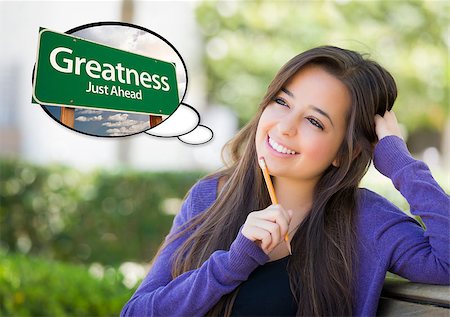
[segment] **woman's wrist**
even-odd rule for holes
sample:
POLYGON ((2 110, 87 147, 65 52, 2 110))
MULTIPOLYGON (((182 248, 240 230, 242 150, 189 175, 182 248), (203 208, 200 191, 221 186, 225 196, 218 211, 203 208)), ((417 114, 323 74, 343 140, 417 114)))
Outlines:
POLYGON ((410 163, 415 161, 407 148, 405 141, 400 137, 396 135, 387 135, 380 140, 376 145, 374 151, 374 156, 373 160, 375 168, 381 173, 387 177, 392 179, 393 173, 399 170, 406 165, 410 163))

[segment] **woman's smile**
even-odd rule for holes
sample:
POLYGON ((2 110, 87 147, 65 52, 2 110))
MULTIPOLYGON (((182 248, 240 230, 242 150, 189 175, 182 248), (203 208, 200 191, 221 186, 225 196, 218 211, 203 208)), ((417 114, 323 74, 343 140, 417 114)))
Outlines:
POLYGON ((273 155, 278 157, 289 158, 297 156, 299 153, 295 152, 294 150, 284 146, 284 145, 280 144, 273 139, 268 135, 267 136, 266 141, 266 145, 269 151, 269 153, 273 155))

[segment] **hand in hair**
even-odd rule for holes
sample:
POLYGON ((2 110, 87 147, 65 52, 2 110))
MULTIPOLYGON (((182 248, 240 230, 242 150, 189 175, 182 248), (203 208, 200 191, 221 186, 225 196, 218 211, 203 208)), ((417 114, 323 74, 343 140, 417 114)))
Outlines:
POLYGON ((247 217, 242 229, 242 234, 250 240, 256 242, 267 255, 280 243, 284 241, 284 237, 288 231, 290 222, 293 214, 292 210, 286 211, 281 205, 277 204, 278 205, 271 205, 263 210, 251 212, 247 217))
POLYGON ((378 141, 379 140, 386 136, 393 135, 397 136, 403 139, 402 135, 401 134, 401 130, 394 112, 392 111, 386 111, 383 117, 377 114, 375 116, 375 125, 376 133, 378 137, 378 141))

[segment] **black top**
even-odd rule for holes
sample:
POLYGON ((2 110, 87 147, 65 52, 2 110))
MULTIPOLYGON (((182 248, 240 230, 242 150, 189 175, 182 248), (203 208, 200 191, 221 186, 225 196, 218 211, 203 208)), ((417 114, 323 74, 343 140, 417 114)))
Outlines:
POLYGON ((291 292, 288 275, 286 268, 290 256, 288 256, 268 263, 255 269, 249 276, 248 280, 241 284, 232 309, 232 316, 296 316, 297 305, 291 292))

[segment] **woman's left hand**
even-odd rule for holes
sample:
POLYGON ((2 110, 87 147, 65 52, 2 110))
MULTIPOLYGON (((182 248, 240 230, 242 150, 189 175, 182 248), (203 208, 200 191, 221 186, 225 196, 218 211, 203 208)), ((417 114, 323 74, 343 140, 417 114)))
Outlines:
POLYGON ((375 116, 375 125, 376 133, 378 137, 378 141, 385 137, 390 135, 394 135, 400 137, 402 140, 401 130, 396 117, 393 111, 386 111, 383 117, 377 114, 375 116))

